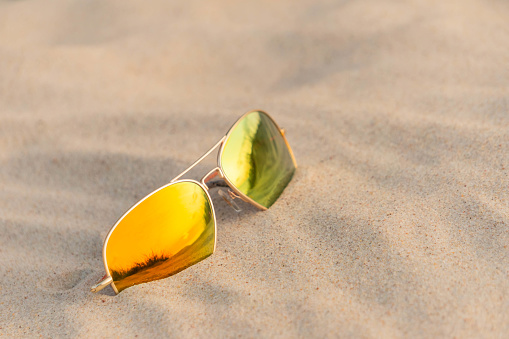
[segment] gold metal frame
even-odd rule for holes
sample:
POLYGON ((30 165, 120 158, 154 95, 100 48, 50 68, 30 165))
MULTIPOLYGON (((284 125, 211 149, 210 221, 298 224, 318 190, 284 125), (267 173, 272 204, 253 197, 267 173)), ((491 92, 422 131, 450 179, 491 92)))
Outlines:
POLYGON ((260 112, 266 115, 274 124, 280 132, 286 144, 292 158, 295 167, 297 168, 297 164, 292 150, 285 135, 285 130, 281 128, 269 114, 261 110, 254 110, 248 112, 243 115, 233 124, 225 135, 210 149, 198 159, 189 167, 173 179, 167 184, 153 191, 140 200, 130 208, 117 220, 108 233, 105 239, 102 252, 104 265, 107 274, 102 278, 100 282, 90 288, 92 292, 97 292, 110 285, 117 295, 119 293, 112 279, 107 263, 106 254, 106 250, 109 238, 116 227, 123 219, 129 213, 142 202, 157 192, 172 185, 183 182, 192 182, 197 184, 204 189, 209 200, 214 218, 215 231, 214 234, 214 248, 213 253, 215 252, 217 240, 217 227, 215 211, 209 192, 210 187, 207 184, 217 177, 225 182, 229 188, 237 195, 232 198, 238 197, 262 210, 267 210, 267 208, 261 205, 237 189, 234 184, 230 181, 224 173, 221 162, 221 158, 223 153, 226 142, 234 129, 244 117, 253 112, 260 112), (199 182, 194 180, 188 179, 178 180, 220 146, 220 149, 217 156, 217 167, 208 172, 199 182))

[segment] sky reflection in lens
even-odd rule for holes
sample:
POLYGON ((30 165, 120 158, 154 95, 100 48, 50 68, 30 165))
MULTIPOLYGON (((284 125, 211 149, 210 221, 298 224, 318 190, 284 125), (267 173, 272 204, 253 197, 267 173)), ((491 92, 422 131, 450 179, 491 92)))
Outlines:
POLYGON ((116 287, 120 291, 133 285, 164 278, 174 274, 204 259, 213 253, 215 241, 215 230, 214 219, 211 204, 205 191, 197 183, 189 182, 181 182, 166 187, 153 194, 141 202, 122 219, 112 233, 107 243, 106 254, 107 264, 116 287))

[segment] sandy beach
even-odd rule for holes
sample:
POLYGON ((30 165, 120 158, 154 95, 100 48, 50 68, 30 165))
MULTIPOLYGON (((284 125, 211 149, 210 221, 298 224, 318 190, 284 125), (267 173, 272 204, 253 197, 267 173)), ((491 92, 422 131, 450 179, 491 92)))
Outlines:
MULTIPOLYGON (((0 337, 276 338, 509 338, 509 2, 501 0, 224 1, 26 1, 0 1, 0 337), (299 166, 293 180, 276 203, 266 212, 242 203, 243 212, 236 213, 213 191, 217 222, 217 246, 214 255, 172 277, 128 288, 116 296, 110 287, 94 295, 89 289, 103 276, 102 245, 109 228, 132 204, 172 179, 218 141, 240 115, 255 108, 267 111, 284 127, 299 166)), ((215 156, 209 157, 186 177, 199 179, 215 166, 215 156)))

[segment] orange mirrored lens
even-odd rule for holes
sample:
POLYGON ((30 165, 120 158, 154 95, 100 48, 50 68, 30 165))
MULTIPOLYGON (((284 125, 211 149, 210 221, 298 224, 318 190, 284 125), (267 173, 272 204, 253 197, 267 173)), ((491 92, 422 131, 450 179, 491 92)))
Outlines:
POLYGON ((144 199, 120 220, 108 239, 106 250, 106 262, 111 276, 118 291, 134 285, 168 277, 204 259, 213 253, 215 245, 215 222, 210 200, 204 189, 198 183, 185 181, 173 184, 163 188, 144 199))
POLYGON ((280 130, 270 117, 265 112, 255 111, 244 116, 231 130, 222 152, 221 163, 223 171, 228 180, 241 192, 259 204, 267 208, 271 206, 279 197, 292 178, 296 167, 290 148, 280 130))

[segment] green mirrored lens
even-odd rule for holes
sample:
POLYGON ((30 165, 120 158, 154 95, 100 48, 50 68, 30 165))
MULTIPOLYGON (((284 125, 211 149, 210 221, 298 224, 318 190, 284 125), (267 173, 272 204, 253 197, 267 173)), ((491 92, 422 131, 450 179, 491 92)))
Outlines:
POLYGON ((229 181, 241 192, 262 206, 268 208, 276 201, 290 181, 294 173, 296 167, 290 150, 280 130, 266 113, 259 111, 255 111, 246 115, 233 127, 225 144, 221 157, 222 170, 229 181))
POLYGON ((115 286, 119 292, 124 289, 134 285, 168 277, 204 259, 213 253, 215 245, 215 222, 211 205, 207 194, 201 186, 194 182, 179 182, 161 189, 142 201, 120 220, 108 239, 106 250, 106 262, 115 286))

